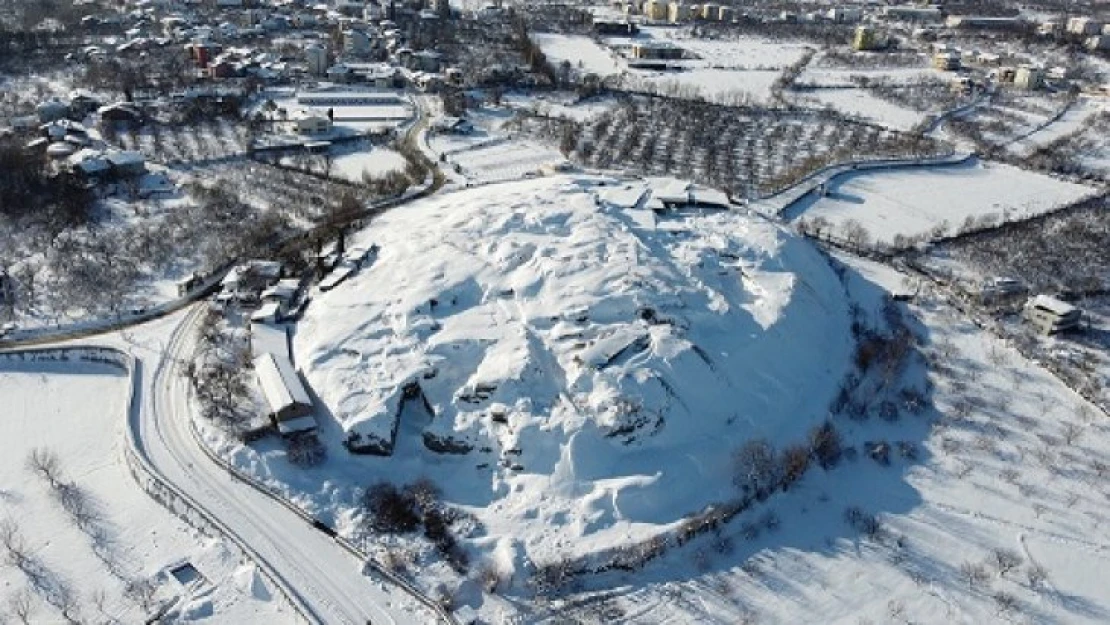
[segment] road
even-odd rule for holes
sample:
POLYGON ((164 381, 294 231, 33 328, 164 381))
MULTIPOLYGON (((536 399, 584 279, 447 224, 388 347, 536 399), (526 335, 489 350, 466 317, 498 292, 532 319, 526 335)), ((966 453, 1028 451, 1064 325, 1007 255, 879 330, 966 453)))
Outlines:
POLYGON ((181 364, 191 352, 195 334, 192 330, 198 308, 183 317, 174 329, 160 356, 143 355, 141 412, 137 436, 141 450, 155 470, 237 534, 278 577, 282 578, 320 623, 360 625, 371 622, 377 625, 433 622, 434 617, 424 614, 414 601, 397 588, 385 588, 360 573, 361 562, 289 509, 252 488, 236 480, 202 451, 191 431, 188 381, 180 374, 181 364))

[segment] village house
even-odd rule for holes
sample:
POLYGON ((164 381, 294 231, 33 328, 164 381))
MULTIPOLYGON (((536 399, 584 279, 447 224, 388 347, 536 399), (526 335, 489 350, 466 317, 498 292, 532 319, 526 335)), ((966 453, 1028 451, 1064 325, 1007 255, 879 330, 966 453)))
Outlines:
POLYGON ((301 135, 320 135, 330 133, 333 127, 332 120, 328 117, 311 110, 297 110, 292 113, 289 118, 289 132, 301 135))
POLYGON ((681 59, 684 55, 684 50, 680 47, 672 43, 664 41, 652 41, 648 42, 637 42, 632 44, 631 51, 633 58, 640 59, 681 59))
POLYGON ((267 408, 267 416, 282 435, 287 436, 316 429, 317 425, 313 412, 313 404, 298 374, 287 357, 266 352, 254 360, 254 368, 267 408))
POLYGON ((1027 321, 1043 334, 1050 335, 1079 328, 1082 314, 1079 309, 1056 298, 1042 294, 1030 299, 1026 304, 1023 311, 1023 315, 1027 321))

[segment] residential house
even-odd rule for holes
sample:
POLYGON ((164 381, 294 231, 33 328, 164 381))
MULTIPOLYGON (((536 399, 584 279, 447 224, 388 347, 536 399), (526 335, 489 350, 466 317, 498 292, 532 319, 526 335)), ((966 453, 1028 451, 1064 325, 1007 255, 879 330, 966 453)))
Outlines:
POLYGON ((1030 299, 1026 304, 1023 311, 1024 318, 1041 332, 1050 335, 1078 328, 1081 320, 1082 314, 1079 309, 1056 298, 1042 294, 1030 299))
POLYGON ((301 109, 293 112, 289 118, 289 131, 296 134, 305 135, 319 135, 331 132, 333 125, 332 119, 325 115, 320 114, 314 111, 301 109))
POLYGON ((1096 35, 1100 33, 1101 29, 1101 24, 1090 17, 1071 17, 1066 24, 1066 31, 1070 34, 1084 36, 1096 35))
POLYGON ((1018 67, 1015 74, 1014 81, 1015 86, 1026 89, 1034 90, 1040 88, 1044 85, 1044 80, 1045 74, 1044 69, 1036 66, 1026 64, 1018 67))
POLYGON ((667 19, 669 6, 661 0, 647 0, 643 6, 643 13, 646 19, 654 21, 663 21, 667 19))
POLYGON ((370 34, 365 30, 357 28, 353 28, 344 32, 344 49, 346 53, 358 57, 363 57, 370 54, 372 48, 373 40, 370 34))
POLYGON ((314 43, 305 47, 305 56, 308 68, 308 72, 313 75, 320 76, 325 75, 329 66, 327 49, 322 44, 314 43))
POLYGON ((646 41, 632 43, 631 51, 633 58, 640 59, 681 59, 684 55, 684 49, 668 41, 646 41))
POLYGON ((254 368, 267 408, 267 415, 281 434, 287 436, 302 432, 315 430, 317 426, 313 411, 313 404, 300 377, 287 356, 278 354, 265 353, 254 360, 254 368))

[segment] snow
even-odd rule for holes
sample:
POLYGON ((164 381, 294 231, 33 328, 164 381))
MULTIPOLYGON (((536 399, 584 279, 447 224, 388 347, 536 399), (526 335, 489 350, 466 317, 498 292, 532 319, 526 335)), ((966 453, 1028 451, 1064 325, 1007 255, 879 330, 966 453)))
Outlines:
POLYGON ((711 41, 690 37, 688 32, 670 28, 644 27, 638 37, 605 37, 602 44, 586 36, 543 33, 533 35, 546 56, 557 65, 564 61, 569 62, 573 70, 582 73, 594 73, 601 77, 624 75, 632 88, 672 89, 676 87, 696 90, 701 97, 718 101, 737 96, 763 101, 768 99, 771 86, 784 68, 798 61, 808 46, 795 42, 776 42, 747 37, 724 41, 711 41), (628 61, 619 49, 628 47, 634 42, 654 40, 675 44, 687 50, 694 58, 668 61, 669 65, 681 71, 663 73, 628 68, 628 61))
POLYGON ((1081 131, 1102 113, 1110 110, 1110 106, 1102 99, 1090 97, 1080 97, 1058 120, 1010 145, 1008 149, 1018 155, 1029 155, 1037 149, 1067 135, 1081 131))
POLYGON ((1092 188, 997 163, 972 161, 966 164, 923 169, 891 170, 847 174, 832 180, 826 197, 808 195, 785 212, 790 219, 804 218, 808 220, 820 217, 830 221, 837 230, 849 220, 859 221, 875 240, 889 244, 896 235, 910 236, 925 235, 938 226, 945 225, 950 233, 968 218, 979 218, 990 215, 1009 221, 1041 214, 1075 201, 1092 193, 1092 188))
POLYGON ((523 140, 505 140, 480 143, 449 155, 447 162, 460 168, 467 180, 474 182, 492 182, 516 179, 535 174, 545 166, 555 166, 567 160, 557 151, 533 141, 523 140))
POLYGON ((345 516, 356 489, 377 475, 400 483, 426 474, 443 487, 445 499, 475 513, 488 534, 471 545, 484 552, 505 540, 534 560, 564 553, 589 553, 638 536, 651 535, 723 495, 730 487, 718 479, 737 443, 752 436, 791 440, 820 417, 848 361, 847 306, 834 275, 809 245, 761 219, 725 211, 676 213, 658 217, 665 227, 645 229, 621 209, 600 206, 594 194, 602 180, 562 176, 456 192, 389 211, 354 239, 382 246, 377 262, 339 287, 316 296, 295 334, 295 357, 332 418, 322 418, 321 436, 333 447, 353 433, 389 440, 397 429, 392 458, 332 455, 327 464, 328 484, 289 474, 279 456, 240 448, 238 460, 316 514, 345 516), (437 454, 424 446, 426 435, 472 449, 460 455, 437 454), (417 383, 433 414, 402 398, 411 383, 417 383))
MULTIPOLYGON (((0 395, 4 401, 4 433, 10 445, 0 457, 0 518, 15 518, 34 555, 51 579, 68 584, 76 593, 80 616, 91 621, 142 622, 146 618, 138 605, 124 598, 124 578, 155 578, 158 570, 174 561, 189 560, 209 581, 205 597, 191 611, 195 616, 205 612, 226 622, 249 623, 289 622, 288 614, 279 612, 264 582, 256 582, 257 592, 246 593, 229 581, 238 563, 220 542, 201 537, 146 495, 133 480, 121 457, 129 379, 121 370, 106 365, 72 361, 61 363, 22 361, 0 358, 0 395), (65 479, 71 480, 87 494, 103 516, 83 530, 72 523, 43 480, 33 475, 23 466, 27 453, 38 446, 57 452, 65 479), (94 607, 93 595, 100 590, 107 596, 103 613, 94 607)), ((13 566, 0 567, 0 583, 9 595, 27 586, 26 578, 13 566)), ((31 622, 53 622, 63 620, 56 610, 37 599, 31 622)), ((189 600, 189 595, 161 582, 157 597, 159 601, 189 600)))
POLYGON ((361 183, 367 175, 373 178, 377 178, 394 171, 403 171, 407 163, 403 156, 395 150, 383 147, 373 147, 368 150, 362 149, 350 152, 340 151, 332 154, 332 173, 352 182, 361 183))
MULTIPOLYGON (((833 471, 807 475, 804 486, 772 497, 768 506, 740 518, 720 532, 672 552, 637 573, 597 581, 552 610, 552 620, 585 620, 602 613, 610 622, 661 623, 688 622, 858 623, 862 622, 979 623, 1103 623, 1110 617, 1110 594, 1102 580, 1109 556, 1105 481, 1095 471, 1110 458, 1110 431, 1102 413, 1084 421, 1079 410, 1087 404, 1035 363, 1025 360, 1006 344, 969 323, 933 293, 926 293, 911 309, 938 364, 930 373, 938 414, 891 423, 836 421, 847 439, 921 440, 922 453, 918 461, 896 460, 884 467, 862 456, 833 471), (881 534, 871 539, 845 526, 844 510, 855 504, 878 516, 881 534), (1002 575, 988 562, 994 549, 1009 549, 1021 561, 1015 569, 1002 575), (960 569, 965 563, 986 564, 986 581, 971 587, 960 569), (1073 446, 1060 441, 1061 430, 1076 425, 1082 434, 1073 446), (1028 572, 1037 564, 1045 569, 1044 581, 1031 583, 1028 572), (958 417, 954 407, 969 400, 973 407, 969 415, 958 417), (759 520, 772 513, 781 523, 771 531, 759 520), (1014 609, 1000 608, 1001 592, 1014 596, 1014 609)), ((843 256, 851 267, 899 284, 897 272, 843 256)))
POLYGON ((882 99, 863 89, 849 88, 835 88, 801 92, 804 100, 813 100, 817 107, 830 107, 846 115, 863 119, 891 129, 906 131, 911 129, 926 118, 923 113, 902 107, 882 99))
POLYGON ((782 73, 775 70, 737 70, 696 67, 688 70, 673 72, 654 72, 642 70, 629 70, 629 85, 635 88, 642 88, 649 86, 663 93, 673 90, 692 89, 697 95, 710 101, 725 102, 734 97, 748 98, 756 102, 766 102, 770 97, 771 87, 782 73))
POLYGON ((584 36, 547 33, 534 33, 531 37, 555 66, 566 60, 575 68, 584 73, 595 73, 601 78, 622 72, 622 66, 615 54, 607 48, 584 36))

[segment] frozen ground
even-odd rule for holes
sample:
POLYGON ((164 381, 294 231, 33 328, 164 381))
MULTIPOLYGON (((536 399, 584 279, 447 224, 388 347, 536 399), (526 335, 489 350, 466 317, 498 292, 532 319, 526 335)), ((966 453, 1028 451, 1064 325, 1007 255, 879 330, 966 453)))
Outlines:
MULTIPOLYGON (((141 622, 152 611, 143 611, 137 602, 124 596, 128 579, 152 579, 158 586, 155 603, 175 601, 174 613, 183 621, 202 619, 212 622, 261 623, 291 622, 288 612, 280 612, 267 586, 249 566, 244 565, 219 541, 202 537, 148 497, 130 477, 122 457, 128 377, 121 371, 101 365, 28 363, 0 360, 0 396, 4 404, 3 425, 7 447, 0 460, 0 519, 13 519, 38 565, 43 592, 33 592, 32 623, 63 622, 60 612, 42 599, 48 593, 57 602, 67 588, 77 608, 73 614, 85 622, 141 622), (60 457, 62 475, 84 493, 97 516, 80 529, 52 494, 47 482, 25 469, 26 454, 36 446, 51 449, 60 457), (202 576, 187 586, 176 581, 165 569, 188 562, 202 576)), ((0 567, 0 583, 5 597, 0 612, 0 621, 13 618, 8 600, 30 587, 29 578, 13 565, 0 567)))
POLYGON ((787 210, 785 216, 793 220, 822 218, 832 223, 834 231, 843 229, 850 219, 864 226, 873 241, 889 243, 898 235, 906 237, 925 236, 938 227, 951 234, 969 218, 979 219, 988 216, 1009 221, 1048 212, 1094 192, 1093 188, 1022 170, 1011 166, 987 162, 974 161, 962 165, 920 169, 866 172, 838 177, 830 184, 827 196, 808 195, 787 210))

